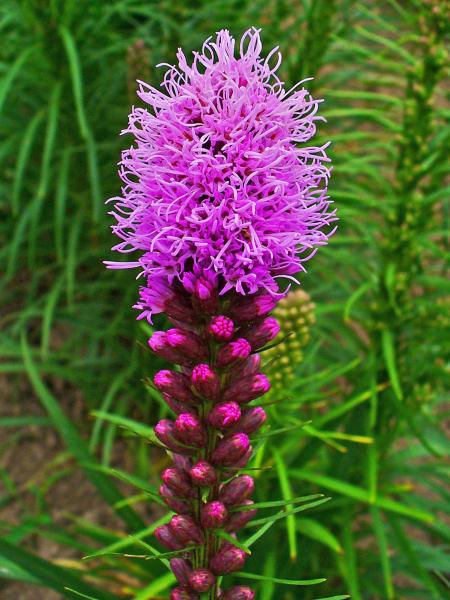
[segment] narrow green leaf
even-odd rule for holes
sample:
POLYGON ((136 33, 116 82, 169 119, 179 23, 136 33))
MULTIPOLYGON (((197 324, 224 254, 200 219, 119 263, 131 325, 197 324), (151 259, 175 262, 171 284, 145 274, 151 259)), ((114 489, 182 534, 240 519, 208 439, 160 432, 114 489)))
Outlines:
POLYGON ((274 522, 292 515, 317 507, 324 503, 329 501, 332 498, 326 497, 313 502, 312 502, 300 507, 298 507, 290 511, 282 511, 271 516, 264 518, 253 520, 249 523, 248 527, 252 527, 260 525, 267 523, 274 523, 274 522))
POLYGON ((14 63, 7 70, 6 74, 0 82, 0 113, 1 113, 7 96, 10 89, 15 79, 19 74, 22 68, 30 55, 31 55, 36 51, 36 47, 31 47, 29 46, 19 54, 14 63))
POLYGON ((131 419, 115 414, 99 411, 93 411, 92 415, 96 417, 123 427, 137 435, 157 443, 158 441, 155 435, 153 428, 142 424, 131 419))
POLYGON ((63 41, 69 64, 78 122, 81 135, 85 141, 87 155, 89 175, 93 201, 93 209, 94 221, 98 220, 101 204, 101 200, 102 196, 100 186, 100 179, 98 169, 98 162, 95 141, 87 120, 83 96, 83 91, 82 74, 76 44, 69 30, 63 26, 59 31, 63 41))
MULTIPOLYGON (((273 454, 281 490, 284 500, 287 500, 292 497, 292 491, 286 466, 279 452, 274 447, 273 454)), ((297 556, 297 546, 296 533, 295 518, 293 514, 288 514, 286 518, 286 526, 289 548, 290 556, 291 560, 295 560, 297 556)), ((288 512, 292 510, 293 506, 288 504, 288 512)))
POLYGON ((306 580, 293 580, 269 577, 263 575, 247 573, 248 572, 236 572, 235 574, 237 577, 261 581, 266 581, 275 583, 280 584, 296 586, 301 586, 314 585, 322 583, 327 580, 323 578, 306 580))
POLYGON ((305 518, 296 519, 297 530, 301 533, 327 546, 337 553, 342 555, 343 550, 339 541, 330 530, 325 527, 322 523, 316 520, 305 518))
POLYGON ((392 388, 396 396, 400 402, 403 398, 403 395, 396 365, 395 349, 394 344, 394 340, 392 332, 387 329, 382 329, 382 343, 383 355, 392 386, 392 388))
MULTIPOLYGON (((364 503, 370 504, 370 495, 367 490, 331 477, 317 474, 306 470, 292 469, 290 470, 291 477, 301 480, 306 480, 322 487, 364 503)), ((416 520, 432 524, 436 520, 433 514, 414 508, 380 495, 373 504, 381 508, 410 518, 416 520)))
POLYGON ((84 599, 91 600, 100 600, 97 598, 92 597, 94 596, 89 596, 85 594, 79 592, 75 590, 68 587, 65 588, 65 589, 73 594, 77 597, 86 598, 84 599))
POLYGON ((146 494, 152 497, 154 501, 164 506, 165 506, 158 493, 156 488, 152 486, 144 480, 138 477, 117 469, 112 468, 102 465, 87 463, 82 463, 79 465, 84 468, 115 477, 141 490, 146 492, 146 494))
POLYGON ((282 506, 285 507, 299 503, 324 497, 324 494, 316 494, 312 495, 294 498, 286 500, 274 501, 261 502, 248 505, 237 506, 232 509, 232 512, 250 510, 257 508, 267 508, 278 507, 282 506))
POLYGON ((142 590, 134 596, 134 600, 149 600, 154 598, 160 595, 160 593, 166 590, 176 582, 176 577, 170 572, 164 574, 156 579, 142 590))
POLYGON ((51 332, 51 328, 57 303, 62 289, 63 281, 62 277, 55 282, 48 295, 43 314, 41 336, 41 356, 44 361, 47 358, 51 332))
POLYGON ((244 544, 240 542, 230 534, 223 530, 217 529, 219 530, 215 530, 215 532, 217 536, 226 540, 242 550, 247 554, 250 555, 252 554, 249 548, 244 544))
POLYGON ((349 589, 351 598, 355 600, 363 600, 360 591, 360 585, 358 569, 356 559, 355 543, 353 538, 352 525, 353 520, 348 510, 345 510, 342 521, 343 539, 345 554, 344 565, 345 563, 344 573, 349 589))
POLYGON ((16 163, 11 203, 14 216, 18 214, 20 205, 20 199, 23 185, 25 181, 25 175, 32 148, 40 125, 43 120, 45 114, 44 110, 41 110, 30 120, 25 131, 19 150, 16 163))
POLYGON ((45 417, 33 416, 24 416, 12 417, 4 417, 0 418, 0 427, 24 427, 32 425, 46 426, 51 424, 51 420, 45 417))
POLYGON ((392 571, 386 534, 384 525, 381 517, 379 508, 372 505, 371 510, 372 524, 378 543, 380 552, 379 554, 383 575, 386 596, 387 600, 393 600, 395 597, 395 593, 392 578, 392 571))

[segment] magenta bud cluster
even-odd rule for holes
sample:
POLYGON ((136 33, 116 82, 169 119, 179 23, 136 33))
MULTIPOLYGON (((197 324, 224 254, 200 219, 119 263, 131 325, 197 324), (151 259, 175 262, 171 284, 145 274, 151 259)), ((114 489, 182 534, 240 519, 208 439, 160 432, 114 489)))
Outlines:
MULTIPOLYGON (((199 598, 201 594, 214 590, 214 598, 218 598, 217 577, 241 570, 247 555, 238 547, 217 534, 221 530, 234 536, 254 518, 256 510, 253 506, 254 479, 249 475, 238 472, 248 464, 252 454, 251 438, 265 422, 266 414, 263 407, 252 404, 270 389, 270 383, 261 370, 261 360, 256 351, 273 340, 278 332, 277 321, 266 314, 275 306, 269 294, 259 294, 242 299, 229 293, 226 304, 221 301, 218 290, 200 276, 197 282, 193 276, 189 278, 188 292, 174 286, 173 294, 182 296, 175 304, 184 307, 189 318, 183 322, 183 315, 177 319, 177 327, 166 332, 155 332, 148 344, 159 357, 179 366, 174 370, 162 369, 153 377, 154 384, 174 414, 173 418, 161 420, 155 427, 155 436, 173 458, 174 464, 162 471, 160 493, 164 502, 175 514, 168 523, 155 530, 155 537, 165 549, 181 555, 171 560, 171 567, 179 584, 172 592, 172 598, 199 598), (195 552, 198 547, 204 548, 204 552, 195 552)), ((252 590, 243 585, 221 592, 221 598, 254 598, 252 590)))

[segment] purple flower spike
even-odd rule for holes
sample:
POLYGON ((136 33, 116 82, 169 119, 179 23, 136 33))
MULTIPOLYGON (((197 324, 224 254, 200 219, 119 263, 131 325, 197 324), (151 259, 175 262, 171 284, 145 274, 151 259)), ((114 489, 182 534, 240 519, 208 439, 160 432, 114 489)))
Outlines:
POLYGON ((243 433, 238 433, 228 436, 219 441, 212 455, 212 463, 223 466, 231 466, 245 455, 250 445, 249 439, 247 435, 243 433))
MULTIPOLYGON (((257 510, 253 509, 254 510, 249 509, 236 512, 231 515, 225 527, 226 531, 231 532, 235 532, 241 529, 246 526, 248 522, 256 516, 257 510)), ((249 506, 255 503, 251 500, 247 500, 242 503, 243 506, 249 506)))
POLYGON ((172 518, 168 526, 170 530, 173 534, 184 546, 194 544, 201 545, 204 541, 203 532, 192 517, 188 515, 174 515, 172 518))
POLYGON ((278 287, 279 279, 293 280, 320 246, 327 244, 336 216, 326 192, 330 173, 327 145, 309 141, 315 135, 320 100, 314 100, 300 82, 288 91, 276 74, 282 58, 276 48, 264 57, 259 30, 251 27, 237 44, 228 31, 220 31, 188 59, 179 48, 176 66, 168 66, 160 90, 140 81, 138 95, 142 102, 132 109, 127 130, 134 138, 129 149, 123 152, 119 170, 122 181, 121 196, 112 199, 113 233, 120 239, 114 250, 135 256, 134 261, 107 264, 111 268, 140 268, 143 282, 136 307, 150 323, 154 314, 165 313, 173 327, 166 332, 156 331, 148 344, 159 357, 180 366, 180 371, 160 370, 153 381, 177 420, 162 419, 154 431, 175 464, 163 472, 160 494, 166 505, 176 513, 168 525, 157 528, 155 535, 162 544, 184 557, 170 561, 179 585, 170 593, 171 600, 198 600, 204 594, 225 600, 254 600, 252 589, 238 585, 222 593, 214 577, 239 570, 245 562, 245 553, 233 544, 234 532, 244 527, 256 512, 250 497, 254 487, 253 478, 240 474, 254 453, 249 438, 267 419, 263 408, 245 406, 271 389, 256 351, 274 340, 280 327, 270 313, 285 294, 278 287))
POLYGON ((161 370, 156 373, 153 380, 156 387, 163 393, 169 394, 171 396, 176 400, 180 402, 193 402, 195 399, 190 389, 188 378, 184 374, 169 370, 161 370))
POLYGON ((251 351, 251 347, 248 341, 244 338, 240 338, 235 341, 229 343, 221 348, 217 357, 217 362, 220 367, 228 366, 244 360, 248 357, 251 351))
POLYGON ((208 416, 208 423, 216 429, 224 429, 233 425, 238 422, 241 416, 241 411, 239 406, 236 402, 230 401, 232 402, 220 402, 213 407, 208 416))
POLYGON ((178 417, 175 423, 174 434, 179 441, 189 446, 201 447, 205 445, 206 441, 206 432, 204 427, 198 416, 188 413, 181 413, 178 417))
POLYGON ((226 520, 228 516, 228 512, 225 506, 222 502, 218 501, 213 501, 206 504, 202 507, 201 514, 201 523, 204 528, 218 528, 222 527, 226 520))
MULTIPOLYGON (((277 290, 276 277, 289 277, 304 269, 303 262, 313 254, 312 249, 325 245, 331 232, 326 231, 335 218, 327 194, 329 172, 326 145, 305 147, 316 131, 319 104, 302 85, 288 92, 275 73, 282 59, 276 49, 270 53, 276 63, 261 57, 262 47, 259 30, 252 28, 245 33, 239 46, 226 30, 218 32, 216 39, 205 43, 190 64, 181 49, 177 52, 178 65, 169 67, 163 79, 163 92, 141 81, 138 94, 148 108, 135 107, 130 116, 127 132, 135 137, 134 145, 123 152, 119 174, 123 181, 122 196, 115 198, 111 214, 116 220, 113 230, 120 240, 114 249, 125 254, 135 250, 140 254, 137 262, 107 263, 110 268, 141 267, 148 279, 149 288, 164 275, 182 278, 185 289, 200 297, 208 292, 209 274, 221 277, 221 294, 231 290, 243 295, 277 290), (194 283, 185 277, 191 271, 199 281, 194 283)), ((149 297, 143 305, 146 312, 157 312, 160 302, 149 297)))
POLYGON ((181 543, 171 530, 168 525, 164 525, 157 528, 154 533, 155 536, 160 543, 171 551, 176 550, 182 549, 185 544, 181 543))
POLYGON ((189 580, 189 584, 191 588, 197 592, 202 593, 209 591, 215 583, 215 576, 207 569, 197 569, 191 573, 189 580))
POLYGON ((234 331, 234 325, 233 321, 229 318, 221 315, 213 317, 208 327, 208 332, 213 336, 216 341, 220 342, 224 342, 228 341, 233 337, 234 331))
POLYGON ((262 322, 245 332, 246 339, 250 344, 253 351, 257 350, 270 342, 276 337, 280 330, 280 327, 277 321, 274 317, 267 317, 262 322))
POLYGON ((189 583, 189 577, 192 572, 192 567, 189 561, 185 559, 179 558, 174 558, 170 560, 170 565, 171 569, 175 576, 178 582, 182 585, 187 586, 189 583))
POLYGON ((207 364, 199 364, 193 368, 191 377, 192 383, 198 392, 204 397, 210 400, 216 398, 220 390, 220 379, 217 373, 207 364))
POLYGON ((176 468, 167 468, 162 472, 161 478, 164 484, 172 490, 177 496, 182 497, 191 497, 194 495, 194 491, 191 485, 190 479, 186 473, 176 468))
POLYGON ((171 591, 170 600, 199 600, 199 595, 186 586, 180 586, 175 588, 171 591))
POLYGON ((239 421, 235 424, 231 430, 233 432, 243 432, 249 435, 255 432, 263 425, 267 418, 266 413, 262 407, 257 406, 247 409, 243 412, 241 417, 239 421))
POLYGON ((228 542, 225 542, 211 560, 210 565, 211 570, 217 575, 221 575, 237 571, 242 568, 245 563, 246 555, 244 551, 228 542))
POLYGON ((221 600, 255 600, 255 593, 252 589, 247 586, 243 586, 239 585, 240 586, 235 586, 225 591, 223 595, 221 596, 221 600))
POLYGON ((248 475, 241 475, 222 486, 219 492, 219 499, 226 504, 234 506, 240 505, 251 496, 254 490, 254 481, 252 477, 248 475))
POLYGON ((263 395, 269 391, 271 386, 267 377, 264 374, 260 373, 245 378, 232 384, 224 393, 224 400, 233 400, 241 404, 243 403, 247 403, 263 395))
POLYGON ((217 476, 216 472, 214 468, 211 464, 203 460, 201 460, 194 464, 190 470, 190 474, 192 482, 196 485, 200 487, 210 487, 214 485, 217 481, 217 476))

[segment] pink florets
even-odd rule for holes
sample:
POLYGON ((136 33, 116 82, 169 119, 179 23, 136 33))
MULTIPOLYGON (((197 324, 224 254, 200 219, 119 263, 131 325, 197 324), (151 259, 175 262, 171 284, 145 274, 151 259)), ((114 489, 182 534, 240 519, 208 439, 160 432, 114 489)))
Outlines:
POLYGON ((233 337, 234 329, 234 325, 233 321, 229 318, 222 315, 213 317, 208 327, 208 332, 213 336, 216 341, 229 341, 233 337))
MULTIPOLYGON (((141 81, 138 95, 150 108, 133 107, 126 132, 135 136, 135 145, 121 154, 120 175, 123 182, 122 196, 113 199, 114 232, 122 241, 114 248, 124 254, 137 250, 140 254, 135 262, 109 263, 112 268, 141 267, 150 288, 155 282, 180 280, 196 267, 217 276, 221 292, 233 289, 242 294, 253 293, 261 289, 276 291, 276 276, 290 276, 303 269, 302 263, 313 254, 316 247, 327 243, 330 223, 335 220, 327 194, 329 172, 326 146, 304 146, 315 135, 319 101, 313 99, 304 87, 298 86, 287 91, 276 74, 282 58, 276 48, 265 58, 261 57, 262 46, 258 29, 251 29, 243 35, 238 51, 228 31, 220 31, 214 40, 207 40, 190 65, 180 49, 177 54, 178 66, 168 66, 162 83, 164 93, 141 81)), ((136 306, 147 314, 161 310, 161 300, 146 292, 136 306)))

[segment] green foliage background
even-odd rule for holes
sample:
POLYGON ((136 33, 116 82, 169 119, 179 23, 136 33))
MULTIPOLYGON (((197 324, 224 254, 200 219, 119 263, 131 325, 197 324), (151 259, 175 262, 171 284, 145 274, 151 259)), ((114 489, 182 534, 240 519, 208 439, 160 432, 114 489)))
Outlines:
MULTIPOLYGON (((166 411, 146 380, 159 366, 144 347, 150 326, 136 321, 131 306, 137 293, 133 273, 104 271, 102 260, 111 257, 112 240, 104 200, 119 191, 115 165, 125 141, 116 135, 125 124, 137 77, 159 84, 160 72, 152 65, 172 61, 179 45, 189 52, 219 28, 229 28, 238 37, 249 25, 262 26, 265 46, 280 45, 285 60, 281 72, 288 86, 307 76, 314 94, 327 100, 321 108, 329 123, 320 127, 320 140, 331 139, 334 170, 330 191, 339 209, 339 230, 327 248, 319 251, 302 283, 316 305, 317 322, 282 401, 273 405, 270 435, 260 436, 255 461, 259 502, 283 499, 279 507, 261 508, 259 518, 267 521, 244 532, 253 552, 245 569, 265 579, 254 581, 260 600, 334 597, 358 599, 449 599, 449 493, 444 393, 448 381, 449 331, 448 157, 450 142, 447 53, 449 12, 448 0, 210 0, 4 0, 0 8, 0 154, 2 167, 0 216, 1 264, 0 374, 8 380, 8 403, 21 404, 24 380, 47 416, 4 417, 0 421, 3 448, 20 442, 23 427, 55 428, 67 452, 49 468, 46 485, 26 488, 39 499, 35 506, 21 505, 19 522, 0 522, 0 591, 12 579, 51 588, 70 598, 166 598, 173 580, 166 561, 135 559, 117 554, 155 555, 151 533, 164 515, 152 509, 162 459, 149 445, 150 425, 166 411), (74 519, 62 528, 46 508, 45 498, 67 466, 84 471, 107 506, 113 507, 121 521, 121 530, 74 519), (102 557, 59 567, 36 555, 32 546, 40 536, 76 550, 78 557, 100 553, 102 557), (66 415, 63 395, 81 394, 88 416, 77 426, 66 415), (328 502, 308 501, 305 513, 285 501, 315 493, 332 497, 328 502), (113 449, 119 444, 133 465, 126 473, 115 468, 113 449), (327 581, 299 588, 272 579, 306 580, 323 578, 327 581), (137 488, 130 501, 124 501, 118 479, 137 488)), ((20 501, 23 490, 2 470, 1 506, 20 501)))

